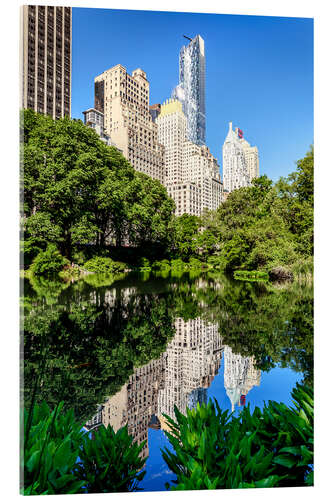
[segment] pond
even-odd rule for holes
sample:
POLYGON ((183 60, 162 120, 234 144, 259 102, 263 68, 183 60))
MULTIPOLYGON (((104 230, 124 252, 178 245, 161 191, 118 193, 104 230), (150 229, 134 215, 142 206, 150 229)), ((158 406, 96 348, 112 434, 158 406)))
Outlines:
POLYGON ((37 400, 53 405, 64 399, 66 408, 72 408, 87 430, 110 424, 116 429, 126 425, 137 442, 148 441, 141 454, 148 457, 145 468, 147 472, 141 486, 146 491, 166 490, 165 483, 175 479, 162 458, 160 449, 169 445, 165 433, 169 429, 164 414, 174 417, 174 405, 182 412, 212 398, 216 399, 221 408, 240 412, 245 405, 262 407, 270 399, 292 404, 290 393, 296 382, 313 382, 313 286, 291 283, 277 285, 237 281, 227 276, 207 273, 167 272, 161 273, 130 274, 117 280, 90 275, 74 283, 54 282, 33 279, 24 283, 24 382, 22 390, 25 404, 29 405, 33 392, 37 390, 37 400))

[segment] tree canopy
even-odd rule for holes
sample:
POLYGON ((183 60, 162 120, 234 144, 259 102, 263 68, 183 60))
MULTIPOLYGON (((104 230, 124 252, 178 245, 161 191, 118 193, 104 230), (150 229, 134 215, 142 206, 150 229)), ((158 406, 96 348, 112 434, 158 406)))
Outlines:
POLYGON ((25 251, 33 256, 40 250, 44 250, 48 243, 57 243, 62 254, 70 259, 75 245, 92 243, 101 247, 107 241, 120 245, 126 241, 134 245, 144 244, 146 240, 163 245, 168 241, 168 230, 174 210, 174 203, 167 195, 166 189, 156 180, 136 171, 116 148, 105 145, 94 131, 85 126, 80 120, 71 120, 66 117, 55 121, 50 117, 37 114, 30 110, 25 110, 22 117, 24 138, 23 153, 24 176, 22 176, 24 197, 24 229, 25 251))

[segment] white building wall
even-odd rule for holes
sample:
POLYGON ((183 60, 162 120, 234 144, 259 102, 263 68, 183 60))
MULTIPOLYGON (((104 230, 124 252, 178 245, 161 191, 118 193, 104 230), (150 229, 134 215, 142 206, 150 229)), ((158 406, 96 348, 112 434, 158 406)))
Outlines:
POLYGON ((223 181, 224 189, 230 192, 238 188, 250 186, 251 182, 246 163, 244 150, 239 138, 237 136, 236 132, 232 130, 232 121, 229 124, 229 130, 223 146, 223 181))

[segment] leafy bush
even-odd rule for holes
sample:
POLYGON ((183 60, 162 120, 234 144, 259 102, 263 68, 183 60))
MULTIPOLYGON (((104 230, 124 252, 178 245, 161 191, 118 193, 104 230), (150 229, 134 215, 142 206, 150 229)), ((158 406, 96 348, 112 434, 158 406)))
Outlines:
POLYGON ((83 266, 87 259, 84 251, 82 250, 75 250, 73 253, 72 259, 74 263, 78 264, 79 266, 83 266))
POLYGON ((214 255, 207 257, 207 264, 215 269, 220 269, 224 268, 221 256, 214 255))
POLYGON ((313 258, 311 255, 310 257, 299 259, 292 267, 292 272, 295 278, 298 279, 303 276, 313 276, 313 270, 314 266, 313 262, 313 258))
POLYGON ((170 268, 170 264, 169 260, 165 259, 158 261, 153 262, 152 267, 154 269, 169 270, 170 268))
POLYGON ((145 257, 141 257, 139 260, 139 268, 142 269, 147 269, 147 270, 151 268, 149 260, 145 257))
POLYGON ((114 261, 110 258, 106 257, 98 257, 98 256, 91 259, 84 264, 84 268, 89 271, 98 273, 103 274, 110 274, 121 273, 126 269, 126 265, 123 263, 114 261))
POLYGON ((189 267, 195 269, 201 269, 206 266, 205 265, 204 263, 203 263, 198 259, 194 257, 190 257, 189 262, 189 267))
POLYGON ((64 268, 64 266, 69 264, 69 261, 64 257, 59 252, 54 244, 50 244, 45 251, 39 253, 35 258, 30 268, 33 274, 38 275, 45 275, 49 276, 54 275, 58 273, 64 268))
POLYGON ((184 268, 188 265, 185 262, 180 259, 173 259, 170 261, 172 269, 173 268, 184 268))
POLYGON ((238 270, 234 272, 234 278, 237 279, 245 280, 250 281, 267 281, 269 277, 267 272, 262 271, 246 271, 238 270))
POLYGON ((298 384, 292 391, 295 407, 289 408, 285 404, 271 401, 261 410, 256 407, 252 415, 248 406, 236 418, 226 409, 223 413, 215 400, 215 407, 211 400, 207 405, 199 406, 183 415, 175 408, 176 422, 166 415, 171 431, 166 433, 175 453, 166 448, 162 451, 163 457, 169 467, 177 476, 176 486, 171 489, 208 489, 286 486, 303 486, 313 484, 313 390, 298 384))
POLYGON ((146 460, 139 456, 145 442, 140 445, 133 443, 133 437, 128 434, 127 427, 121 428, 116 434, 110 426, 106 429, 103 425, 95 432, 92 439, 90 434, 82 432, 82 423, 78 423, 75 419, 73 410, 63 412, 63 401, 52 411, 44 401, 41 405, 35 404, 30 411, 24 410, 24 441, 21 453, 21 467, 23 474, 23 484, 20 492, 26 495, 84 493, 121 492, 138 490, 138 484, 145 474, 142 470, 146 460))
POLYGON ((63 402, 58 407, 51 411, 45 402, 40 405, 35 405, 29 414, 28 410, 24 412, 24 449, 21 455, 21 463, 24 479, 24 486, 21 492, 27 495, 56 494, 75 493, 82 492, 82 486, 86 483, 76 477, 73 472, 77 458, 79 445, 82 438, 81 424, 75 423, 74 413, 71 409, 66 414, 62 413, 63 402))
POLYGON ((140 453, 145 445, 145 441, 139 445, 133 442, 133 437, 128 434, 127 427, 122 428, 116 432, 109 426, 106 428, 102 425, 94 434, 93 440, 88 434, 84 435, 82 448, 80 451, 80 459, 75 472, 76 476, 84 481, 88 490, 90 493, 111 492, 121 492, 134 491, 139 489, 138 485, 139 481, 143 478, 146 472, 141 470, 147 460, 140 457, 140 453))

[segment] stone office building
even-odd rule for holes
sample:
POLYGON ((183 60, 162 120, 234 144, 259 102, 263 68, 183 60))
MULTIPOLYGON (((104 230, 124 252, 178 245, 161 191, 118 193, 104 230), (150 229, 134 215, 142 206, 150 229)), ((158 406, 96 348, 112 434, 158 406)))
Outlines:
POLYGON ((137 171, 144 173, 163 183, 165 179, 165 171, 164 148, 157 140, 157 126, 153 120, 149 110, 149 83, 145 72, 140 69, 133 70, 132 75, 127 73, 126 68, 118 64, 95 78, 95 109, 103 113, 105 132, 110 136, 115 144, 123 153, 125 157, 137 171))

